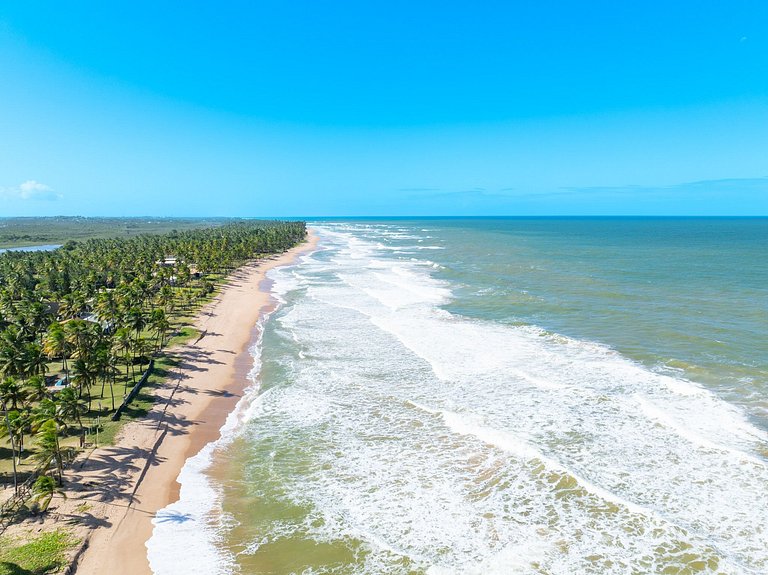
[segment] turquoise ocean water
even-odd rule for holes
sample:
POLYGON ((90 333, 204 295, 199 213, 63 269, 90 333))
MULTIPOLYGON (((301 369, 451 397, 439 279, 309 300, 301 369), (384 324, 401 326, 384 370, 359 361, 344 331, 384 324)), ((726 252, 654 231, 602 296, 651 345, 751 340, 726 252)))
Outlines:
POLYGON ((282 304, 265 322, 263 338, 254 349, 253 391, 226 425, 224 438, 185 467, 181 501, 161 514, 148 549, 155 573, 180 573, 196 567, 214 573, 327 574, 483 574, 768 573, 768 220, 764 219, 448 219, 315 222, 320 248, 295 265, 272 271, 273 291, 282 304), (181 537, 195 550, 181 558, 168 551, 181 537))

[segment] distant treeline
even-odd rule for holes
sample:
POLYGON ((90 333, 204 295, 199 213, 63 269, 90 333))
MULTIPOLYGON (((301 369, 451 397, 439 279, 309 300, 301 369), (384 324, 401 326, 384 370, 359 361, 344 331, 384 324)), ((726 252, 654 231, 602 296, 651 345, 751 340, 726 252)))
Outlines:
POLYGON ((4 241, 11 242, 28 243, 31 245, 38 242, 43 242, 47 240, 47 236, 43 235, 21 234, 14 233, 3 233, 2 237, 4 241))
POLYGON ((181 231, 214 227, 245 220, 230 218, 166 218, 134 217, 130 218, 98 217, 58 216, 56 217, 28 217, 0 218, 0 248, 40 244, 62 244, 69 239, 82 240, 95 238, 124 237, 146 234, 165 234, 174 230, 181 231))

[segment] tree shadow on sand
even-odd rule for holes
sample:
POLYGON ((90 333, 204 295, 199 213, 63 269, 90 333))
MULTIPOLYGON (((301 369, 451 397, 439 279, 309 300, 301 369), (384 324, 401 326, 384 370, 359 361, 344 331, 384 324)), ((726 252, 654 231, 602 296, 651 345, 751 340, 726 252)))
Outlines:
POLYGON ((219 397, 223 398, 232 397, 235 395, 233 393, 227 390, 223 389, 209 389, 204 391, 205 394, 214 397, 219 397))
POLYGON ((153 450, 144 449, 135 447, 129 448, 117 446, 103 449, 98 455, 91 458, 82 466, 81 470, 87 472, 96 472, 98 478, 75 480, 72 485, 73 491, 82 493, 84 499, 94 499, 98 501, 108 503, 129 500, 131 487, 136 472, 142 469, 136 462, 143 462, 145 467, 159 465, 164 459, 157 457, 153 450))
POLYGON ((82 525, 92 529, 104 527, 108 528, 112 526, 112 523, 105 518, 95 516, 87 512, 82 513, 60 514, 59 516, 65 523, 73 525, 82 525))
POLYGON ((192 515, 188 513, 180 513, 171 511, 161 510, 155 516, 155 523, 172 523, 179 524, 184 523, 193 519, 192 515))

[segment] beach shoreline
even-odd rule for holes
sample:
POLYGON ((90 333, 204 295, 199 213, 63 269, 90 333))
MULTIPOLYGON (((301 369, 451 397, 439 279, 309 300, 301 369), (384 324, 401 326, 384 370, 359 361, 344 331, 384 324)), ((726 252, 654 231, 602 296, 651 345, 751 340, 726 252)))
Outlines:
POLYGON ((177 480, 186 461, 220 436, 220 430, 250 384, 248 375, 254 362, 249 350, 257 339, 260 319, 273 310, 277 304, 271 296, 266 273, 272 269, 294 263, 298 257, 314 249, 318 238, 310 231, 306 241, 281 255, 245 265, 231 274, 214 300, 201 309, 196 324, 202 335, 195 341, 174 347, 167 353, 180 359, 180 363, 158 388, 154 405, 145 418, 126 424, 115 445, 97 450, 72 471, 68 480, 74 490, 63 507, 88 505, 86 516, 92 524, 84 536, 84 547, 70 572, 87 575, 108 572, 112 574, 151 574, 146 545, 153 532, 152 520, 156 512, 179 499, 180 485, 177 480))

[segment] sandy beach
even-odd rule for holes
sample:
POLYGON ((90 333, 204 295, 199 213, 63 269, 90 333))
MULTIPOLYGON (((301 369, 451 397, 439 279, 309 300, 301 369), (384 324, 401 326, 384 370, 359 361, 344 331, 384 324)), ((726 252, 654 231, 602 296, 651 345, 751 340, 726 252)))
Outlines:
POLYGON ((58 509, 59 517, 75 517, 84 528, 85 546, 74 567, 78 574, 151 574, 145 544, 152 534, 154 513, 178 499, 179 486, 176 480, 185 461, 209 442, 218 438, 220 428, 243 394, 252 362, 248 349, 256 336, 258 319, 274 305, 265 275, 270 269, 291 263, 301 254, 313 250, 317 238, 310 233, 308 241, 279 256, 246 265, 232 274, 216 298, 201 310, 197 325, 202 335, 198 340, 174 348, 171 353, 182 362, 158 389, 154 406, 145 419, 127 424, 121 433, 115 446, 97 449, 69 473, 68 484, 75 486, 58 509))

